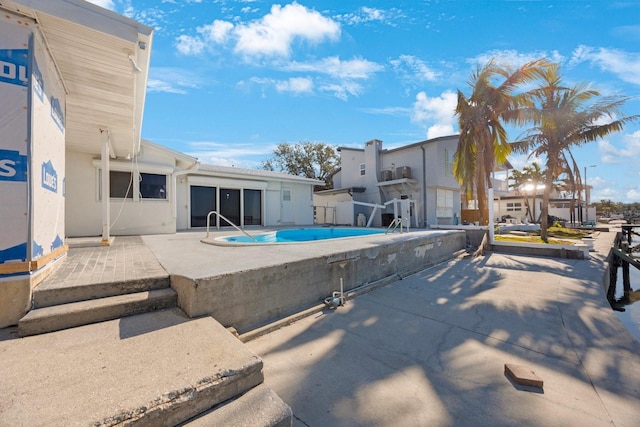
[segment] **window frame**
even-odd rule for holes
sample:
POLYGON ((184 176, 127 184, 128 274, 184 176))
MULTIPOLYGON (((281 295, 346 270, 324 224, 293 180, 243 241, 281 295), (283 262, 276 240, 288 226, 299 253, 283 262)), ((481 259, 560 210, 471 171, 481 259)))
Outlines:
POLYGON ((136 173, 139 177, 138 182, 138 194, 140 200, 167 200, 168 198, 167 184, 168 176, 165 174, 149 172, 144 172, 140 171, 136 173), (159 192, 164 195, 161 197, 144 196, 142 190, 142 184, 144 181, 143 175, 159 177, 164 177, 164 184, 160 186, 159 192))
MULTIPOLYGON (((110 200, 115 201, 115 200, 137 202, 149 202, 153 203, 162 202, 170 202, 170 174, 150 168, 142 168, 142 170, 134 170, 130 167, 116 167, 109 169, 110 177, 112 173, 126 173, 130 174, 133 180, 131 183, 130 196, 128 197, 112 196, 112 187, 110 184, 110 200), (141 174, 165 176, 165 198, 142 197, 140 190, 141 174)), ((96 166, 96 201, 102 201, 102 168, 96 166)))

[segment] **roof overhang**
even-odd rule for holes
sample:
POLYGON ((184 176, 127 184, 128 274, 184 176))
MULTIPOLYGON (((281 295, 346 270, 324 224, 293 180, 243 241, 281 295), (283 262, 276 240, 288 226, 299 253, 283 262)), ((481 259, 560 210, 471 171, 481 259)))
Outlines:
POLYGON ((366 189, 365 187, 342 187, 344 188, 339 188, 323 190, 318 191, 313 194, 318 195, 332 195, 348 193, 350 196, 354 193, 364 193, 366 189))
POLYGON ((103 143, 108 140, 111 157, 135 156, 140 149, 141 129, 149 67, 153 29, 121 15, 82 0, 0 0, 0 8, 33 19, 44 40, 61 77, 66 94, 66 111, 65 132, 67 149, 99 155, 103 143))
POLYGON ((205 175, 231 178, 236 179, 256 179, 268 181, 290 182, 315 186, 324 185, 325 181, 303 177, 280 172, 256 169, 250 169, 208 164, 198 164, 197 173, 205 175))

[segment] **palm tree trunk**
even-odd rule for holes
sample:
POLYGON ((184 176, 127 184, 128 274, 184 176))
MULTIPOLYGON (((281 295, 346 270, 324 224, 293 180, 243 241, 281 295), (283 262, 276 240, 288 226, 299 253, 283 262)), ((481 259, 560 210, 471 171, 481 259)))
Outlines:
POLYGON ((486 189, 485 169, 484 171, 485 159, 485 150, 482 145, 478 150, 477 154, 476 177, 476 192, 477 202, 479 213, 479 225, 485 225, 486 218, 485 217, 485 213, 487 205, 486 194, 485 187, 486 189))
POLYGON ((545 185, 543 193, 543 198, 541 210, 541 238, 545 243, 548 242, 548 211, 550 195, 552 185, 553 181, 553 167, 548 166, 546 170, 545 177, 545 185))

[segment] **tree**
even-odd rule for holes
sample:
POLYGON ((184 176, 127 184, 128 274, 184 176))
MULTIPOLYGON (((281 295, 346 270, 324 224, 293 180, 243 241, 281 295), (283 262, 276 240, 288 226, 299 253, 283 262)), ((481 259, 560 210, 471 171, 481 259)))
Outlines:
POLYGON ((532 162, 531 165, 523 167, 522 171, 513 170, 509 178, 515 182, 509 186, 512 188, 519 194, 523 195, 527 210, 526 214, 530 222, 538 222, 539 218, 536 214, 536 197, 538 193, 539 184, 544 181, 544 173, 537 162, 532 162), (530 197, 533 196, 533 208, 531 208, 530 197))
POLYGON ((565 87, 561 79, 559 65, 555 64, 544 69, 541 85, 527 93, 537 106, 531 110, 534 126, 526 131, 524 138, 513 144, 514 150, 538 157, 546 157, 545 186, 543 196, 541 224, 541 238, 546 242, 548 237, 548 212, 550 193, 553 182, 568 165, 579 177, 579 169, 571 153, 571 148, 594 141, 611 133, 621 131, 625 124, 640 117, 640 116, 624 116, 619 108, 630 98, 626 97, 601 97, 599 93, 585 84, 579 84, 573 87, 565 87))
POLYGON ((523 65, 513 72, 505 67, 499 65, 492 59, 472 75, 469 84, 473 91, 468 98, 459 89, 457 104, 455 112, 458 117, 460 135, 457 149, 454 158, 454 175, 462 186, 468 201, 475 191, 481 224, 486 224, 488 219, 486 188, 492 188, 491 175, 497 165, 505 163, 511 151, 511 147, 503 123, 514 123, 522 126, 529 105, 528 98, 516 93, 520 86, 538 78, 548 63, 546 60, 533 61, 523 65), (499 81, 500 85, 494 85, 494 81, 499 81))
POLYGON ((286 143, 282 143, 277 145, 273 152, 273 156, 262 163, 263 169, 273 171, 286 172, 290 174, 325 181, 325 188, 332 188, 331 177, 338 168, 340 163, 340 159, 335 148, 335 147, 319 142, 302 141, 294 145, 286 143))
POLYGON ((529 205, 528 200, 527 201, 527 209, 529 213, 530 221, 535 223, 539 221, 539 216, 536 216, 536 201, 539 187, 541 182, 544 182, 544 173, 537 162, 532 162, 532 164, 523 168, 528 180, 525 190, 528 190, 533 196, 533 206, 529 205))

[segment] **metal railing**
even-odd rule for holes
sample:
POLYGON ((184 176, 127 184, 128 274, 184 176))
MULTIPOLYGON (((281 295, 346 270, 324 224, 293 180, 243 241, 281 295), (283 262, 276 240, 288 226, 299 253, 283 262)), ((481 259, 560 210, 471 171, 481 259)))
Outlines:
POLYGON ((206 235, 207 239, 209 236, 210 220, 211 214, 215 214, 237 230, 247 236, 255 242, 257 242, 257 239, 249 234, 245 231, 240 228, 235 224, 224 216, 216 211, 210 211, 207 216, 206 227, 206 235))
POLYGON ((394 218, 392 222, 389 225, 386 231, 385 230, 385 234, 396 231, 399 227, 400 233, 403 233, 403 227, 406 228, 408 233, 409 229, 409 226, 404 227, 404 225, 401 217, 397 217, 399 218, 394 218))

